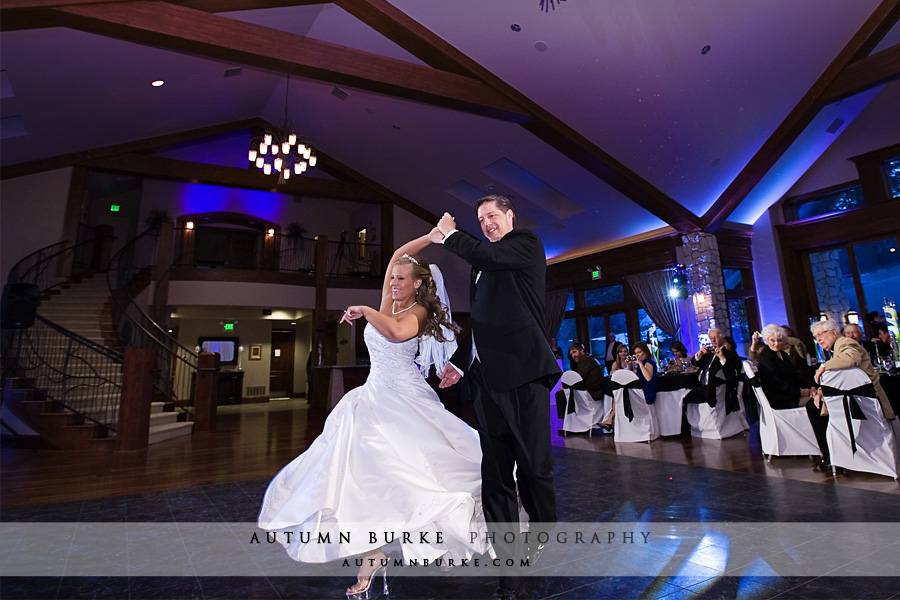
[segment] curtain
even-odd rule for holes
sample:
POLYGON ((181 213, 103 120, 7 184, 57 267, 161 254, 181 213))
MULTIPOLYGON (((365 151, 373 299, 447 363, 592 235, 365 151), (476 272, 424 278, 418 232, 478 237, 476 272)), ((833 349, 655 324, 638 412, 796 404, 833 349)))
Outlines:
POLYGON ((545 328, 548 339, 556 336, 562 322, 565 311, 566 303, 570 290, 565 289, 546 293, 545 316, 545 328))
POLYGON ((668 335, 677 337, 680 326, 679 321, 677 300, 669 298, 669 291, 673 284, 674 270, 669 269, 625 277, 639 302, 656 324, 668 335))

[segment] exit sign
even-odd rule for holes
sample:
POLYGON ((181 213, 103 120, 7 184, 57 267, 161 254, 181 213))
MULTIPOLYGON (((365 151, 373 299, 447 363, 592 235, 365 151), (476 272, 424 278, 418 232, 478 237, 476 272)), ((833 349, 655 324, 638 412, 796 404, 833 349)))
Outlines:
POLYGON ((597 280, 601 279, 601 272, 600 268, 596 268, 591 270, 591 274, 592 280, 597 280))
POLYGON ((234 324, 232 323, 225 323, 223 326, 225 331, 233 331, 234 329, 234 324))
POLYGON ((120 210, 120 205, 116 204, 111 204, 110 207, 110 211, 113 212, 119 212, 120 210))

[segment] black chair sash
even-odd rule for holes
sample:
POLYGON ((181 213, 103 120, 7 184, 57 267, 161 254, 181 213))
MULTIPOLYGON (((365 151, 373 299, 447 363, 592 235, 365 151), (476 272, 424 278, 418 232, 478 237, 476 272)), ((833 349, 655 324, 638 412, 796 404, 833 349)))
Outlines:
POLYGON ((876 398, 876 393, 873 385, 870 383, 848 390, 844 390, 827 386, 822 386, 821 389, 824 396, 834 397, 841 396, 853 454, 855 454, 857 448, 851 420, 868 420, 855 398, 855 396, 860 396, 876 398))
POLYGON ((567 399, 566 406, 566 414, 574 414, 576 411, 574 396, 574 389, 567 384, 562 384, 562 388, 567 399))
POLYGON ((725 400, 726 404, 726 415, 740 410, 740 403, 738 397, 737 388, 739 381, 738 377, 723 380, 717 377, 711 382, 712 387, 717 387, 721 385, 726 385, 726 396, 725 400))
POLYGON ((629 390, 642 390, 639 381, 636 380, 624 385, 616 383, 615 381, 611 381, 611 391, 614 392, 619 389, 623 389, 623 411, 629 422, 633 421, 634 416, 630 396, 629 390))

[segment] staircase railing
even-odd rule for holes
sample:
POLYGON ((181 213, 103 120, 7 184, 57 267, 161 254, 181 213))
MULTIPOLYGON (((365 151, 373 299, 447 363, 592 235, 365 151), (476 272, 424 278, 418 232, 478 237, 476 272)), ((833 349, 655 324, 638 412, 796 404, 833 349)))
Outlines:
MULTIPOLYGON (((35 315, 35 322, 29 328, 3 329, 3 358, 4 374, 15 375, 47 400, 111 431, 115 431, 118 417, 118 405, 121 389, 122 355, 55 324, 39 315, 35 315)), ((79 242, 71 244, 67 241, 49 245, 23 257, 10 271, 7 280, 9 284, 27 284, 35 286, 40 296, 69 281, 72 267, 89 267, 98 254, 95 250, 104 235, 88 225, 79 228, 79 242)))
POLYGON ((4 348, 4 359, 7 369, 46 399, 112 432, 116 431, 118 420, 123 358, 121 354, 65 329, 37 314, 34 323, 30 328, 15 330, 8 348, 4 348))
POLYGON ((197 368, 197 354, 179 343, 141 308, 135 300, 135 296, 149 284, 156 268, 169 268, 169 265, 157 266, 159 230, 148 229, 127 244, 111 259, 108 274, 108 281, 113 301, 113 324, 120 343, 124 349, 147 349, 155 351, 156 371, 154 375, 154 401, 171 402, 178 410, 190 414, 189 407, 192 401, 193 382, 197 368))

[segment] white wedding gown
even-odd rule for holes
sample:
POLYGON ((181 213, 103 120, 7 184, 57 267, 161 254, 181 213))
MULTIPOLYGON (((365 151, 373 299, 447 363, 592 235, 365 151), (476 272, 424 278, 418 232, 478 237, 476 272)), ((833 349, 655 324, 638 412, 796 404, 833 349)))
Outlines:
POLYGON ((385 545, 385 534, 395 534, 402 547, 404 560, 448 558, 461 559, 484 553, 488 547, 481 503, 480 446, 477 433, 446 409, 415 367, 417 338, 393 344, 368 324, 364 332, 372 364, 366 384, 347 393, 328 415, 322 434, 300 455, 278 473, 266 491, 257 524, 266 531, 292 532, 290 544, 283 533, 275 534, 294 560, 312 563, 326 562, 371 551, 385 545), (326 533, 330 533, 330 543, 317 543, 326 533), (410 533, 409 543, 402 543, 402 533, 410 533), (297 543, 301 531, 309 543, 297 543))

